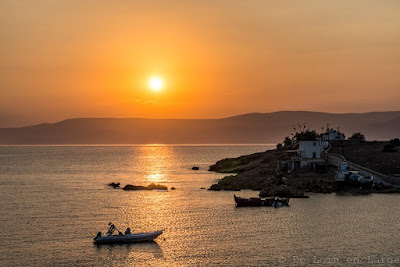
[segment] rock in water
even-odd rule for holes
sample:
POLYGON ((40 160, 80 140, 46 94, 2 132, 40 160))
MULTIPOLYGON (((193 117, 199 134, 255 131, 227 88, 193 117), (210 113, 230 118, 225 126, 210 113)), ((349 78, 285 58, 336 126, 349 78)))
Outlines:
POLYGON ((129 184, 124 187, 123 190, 168 190, 167 186, 166 186, 159 184, 155 184, 153 183, 147 186, 141 186, 131 185, 129 184))
POLYGON ((116 183, 112 182, 113 183, 109 183, 108 186, 110 186, 114 188, 119 188, 120 187, 120 183, 116 183))

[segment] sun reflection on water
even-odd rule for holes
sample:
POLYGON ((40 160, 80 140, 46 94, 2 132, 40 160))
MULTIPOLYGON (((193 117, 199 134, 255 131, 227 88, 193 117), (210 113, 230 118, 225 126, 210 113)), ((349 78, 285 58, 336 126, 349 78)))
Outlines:
POLYGON ((141 156, 144 162, 143 170, 145 173, 146 182, 151 183, 159 183, 168 182, 169 180, 168 176, 166 175, 173 165, 174 152, 172 148, 168 146, 160 145, 150 145, 142 147, 141 152, 141 156))
MULTIPOLYGON (((159 190, 158 190, 126 192, 121 200, 124 204, 124 209, 120 219, 124 218, 126 225, 130 225, 135 232, 162 230, 170 225, 170 217, 174 214, 175 206, 171 200, 172 198, 171 193, 177 191, 169 190, 159 190)), ((135 182, 139 185, 146 186, 152 183, 159 184, 166 186, 170 189, 173 177, 170 177, 171 173, 175 166, 176 162, 176 152, 173 147, 162 145, 147 145, 139 148, 140 152, 136 157, 141 159, 135 163, 140 165, 135 173, 141 176, 140 182, 135 182)), ((167 234, 163 234, 162 240, 167 234)))

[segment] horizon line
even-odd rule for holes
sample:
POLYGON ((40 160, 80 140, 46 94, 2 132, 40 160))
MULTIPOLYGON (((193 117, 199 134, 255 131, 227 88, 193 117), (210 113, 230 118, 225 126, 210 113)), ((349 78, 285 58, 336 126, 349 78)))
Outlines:
POLYGON ((0 127, 0 129, 22 128, 27 127, 31 127, 46 124, 55 124, 70 120, 91 119, 127 119, 150 120, 216 120, 227 119, 242 116, 256 114, 269 114, 291 112, 319 113, 335 115, 346 115, 378 113, 383 113, 400 112, 400 110, 382 111, 355 112, 346 112, 342 113, 328 112, 321 111, 301 110, 279 110, 281 111, 263 112, 252 112, 237 114, 224 117, 208 118, 155 118, 133 117, 72 117, 54 121, 52 122, 41 122, 22 126, 8 127, 0 127))

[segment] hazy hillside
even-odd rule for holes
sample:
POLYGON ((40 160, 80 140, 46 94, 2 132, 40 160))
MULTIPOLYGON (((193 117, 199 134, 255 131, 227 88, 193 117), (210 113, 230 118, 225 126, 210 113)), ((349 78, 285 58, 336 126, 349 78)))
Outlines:
POLYGON ((312 129, 321 131, 321 127, 327 124, 334 128, 338 127, 348 136, 359 130, 366 135, 368 140, 385 140, 396 137, 400 137, 400 111, 392 112, 378 112, 358 114, 335 114, 315 112, 295 111, 281 111, 283 112, 246 114, 222 119, 188 120, 166 119, 162 120, 158 119, 98 118, 89 118, 71 119, 51 124, 41 124, 27 127, 15 128, 0 128, 0 144, 115 144, 176 143, 198 144, 205 143, 274 143, 281 142, 284 137, 290 135, 293 131, 293 126, 304 123, 312 129))

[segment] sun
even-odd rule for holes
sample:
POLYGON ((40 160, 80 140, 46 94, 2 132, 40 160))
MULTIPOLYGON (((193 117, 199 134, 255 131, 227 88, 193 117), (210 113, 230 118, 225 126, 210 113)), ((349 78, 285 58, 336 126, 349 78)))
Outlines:
POLYGON ((164 82, 162 78, 157 76, 153 76, 149 78, 148 83, 149 88, 153 91, 157 92, 163 89, 164 85, 164 82))

